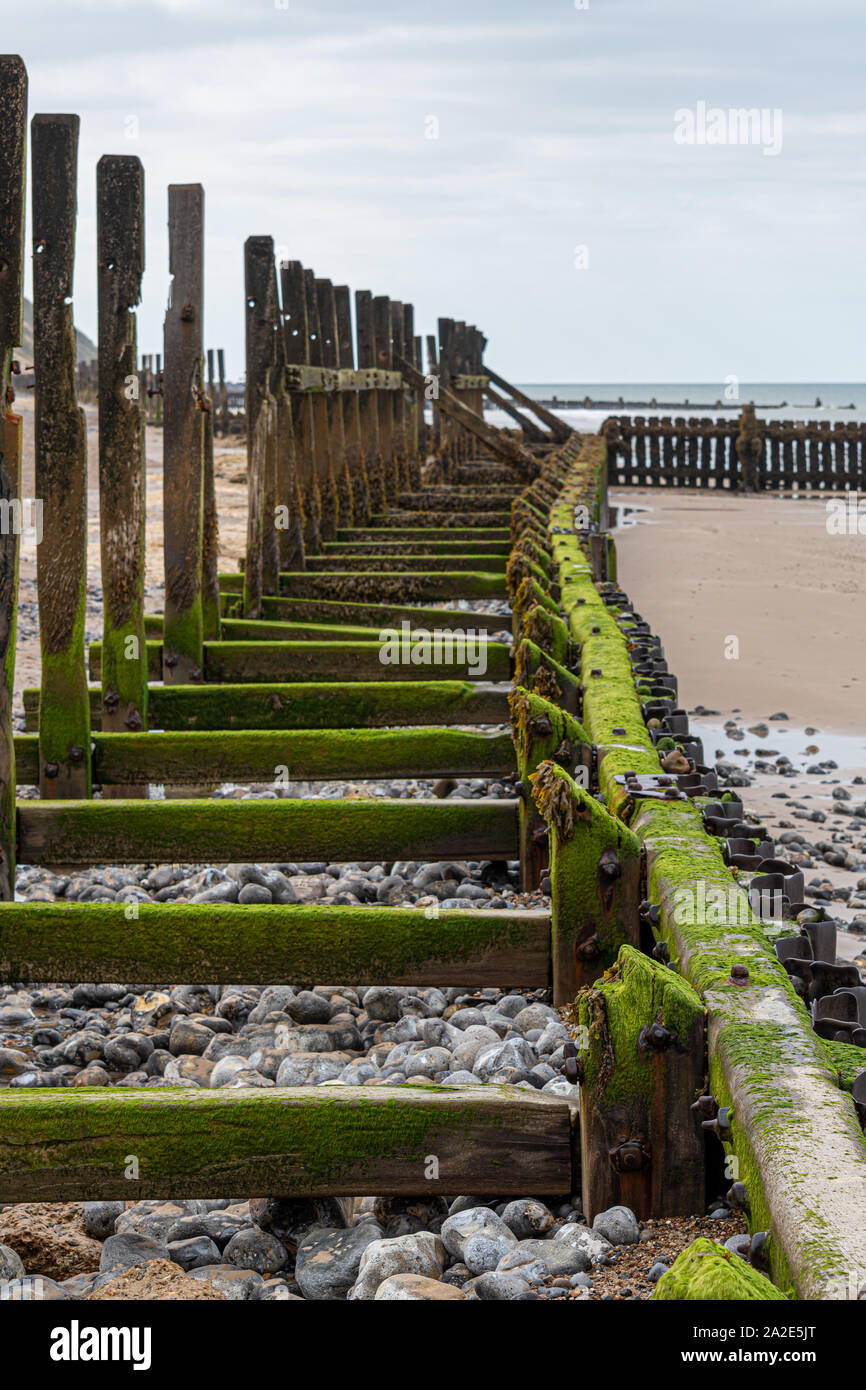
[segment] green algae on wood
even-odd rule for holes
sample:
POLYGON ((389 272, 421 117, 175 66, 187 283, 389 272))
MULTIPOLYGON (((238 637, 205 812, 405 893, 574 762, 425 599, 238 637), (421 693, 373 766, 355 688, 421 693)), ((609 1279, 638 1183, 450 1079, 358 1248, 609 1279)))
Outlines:
POLYGON ((547 825, 552 904, 553 987, 556 1004, 569 1003, 578 987, 591 982, 613 964, 623 943, 639 943, 638 907, 641 869, 641 843, 627 827, 613 817, 561 767, 550 760, 541 764, 531 778, 533 801, 547 825))
POLYGON ((578 1062, 581 1072, 581 1133, 583 1204, 589 1218, 617 1203, 629 1206, 639 1218, 690 1215, 704 1206, 704 1137, 689 1108, 702 1086, 704 1074, 704 1007, 697 993, 674 972, 626 944, 605 976, 579 991, 572 1014, 578 1024, 578 1062))
POLYGON ((573 1190, 571 1108, 567 1100, 509 1087, 339 1087, 224 1089, 85 1088, 0 1091, 0 1201, 172 1198, 290 1194, 296 1196, 363 1195, 375 1190, 400 1195, 450 1194, 474 1185, 506 1195, 568 1194, 573 1190), (127 1178, 129 1153, 138 1159, 138 1178, 127 1178), (433 1177, 430 1155, 439 1161, 433 1177))

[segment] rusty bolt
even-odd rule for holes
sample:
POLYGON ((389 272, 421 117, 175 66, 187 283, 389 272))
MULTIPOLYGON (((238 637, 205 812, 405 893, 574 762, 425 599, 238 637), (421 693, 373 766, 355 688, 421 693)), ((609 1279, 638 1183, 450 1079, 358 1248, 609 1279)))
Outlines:
POLYGON ((676 1040, 676 1034, 658 1022, 654 1022, 643 1027, 639 1035, 638 1046, 640 1050, 650 1050, 659 1052, 667 1050, 676 1040))
POLYGON ((718 1110, 718 1105, 715 1097, 711 1094, 706 1094, 701 1096, 692 1104, 691 1109, 694 1114, 705 1119, 710 1119, 714 1118, 718 1110))
POLYGON ((126 727, 132 731, 140 731, 143 727, 143 721, 140 714, 137 709, 133 709, 127 718, 124 722, 126 727))
POLYGON ((597 679, 602 677, 602 670, 599 668, 593 668, 590 672, 590 677, 597 679))
POLYGON ((732 1141, 731 1118, 731 1112, 729 1108, 723 1107, 718 1110, 716 1117, 712 1119, 706 1119, 702 1121, 702 1128, 709 1132, 714 1132, 723 1143, 732 1141))
POLYGON ((548 830, 546 826, 537 828, 532 833, 532 838, 534 843, 540 846, 545 846, 548 842, 548 830))
POLYGON ((46 777, 51 779, 56 778, 59 774, 59 764, 55 762, 49 762, 44 765, 44 773, 46 777))
POLYGON ((600 954, 599 938, 597 933, 593 933, 589 938, 575 948, 576 956, 583 961, 590 961, 596 959, 600 954))
POLYGON ((731 966, 730 978, 731 982, 740 987, 743 987, 749 983, 749 972, 747 966, 742 963, 737 963, 731 966))
POLYGON ((112 691, 108 691, 105 695, 103 701, 104 707, 109 713, 113 713, 117 709, 119 702, 119 695, 112 691))
POLYGON ((622 726, 614 726, 611 731, 613 735, 618 736, 626 736, 626 729, 622 726))
POLYGON ((164 665, 171 670, 177 665, 178 657, 172 653, 164 655, 164 665))
POLYGON ((524 782, 521 780, 516 780, 513 784, 513 789, 516 797, 522 800, 526 798, 526 788, 524 782))
POLYGON ((190 672, 190 681, 194 683, 200 682, 202 679, 202 673, 200 669, 196 667, 193 667, 190 672))
POLYGON ((641 1136, 634 1137, 620 1136, 618 1145, 609 1150, 610 1161, 615 1170, 620 1173, 638 1172, 649 1164, 651 1152, 641 1136))
POLYGON ((601 854, 598 864, 599 872, 609 879, 614 879, 619 878, 622 874, 622 866, 614 848, 607 848, 601 854))
POLYGON ((735 1181, 726 1194, 725 1199, 729 1207, 746 1211, 750 1211, 750 1205, 746 1185, 741 1181, 735 1181))
POLYGON ((83 760, 85 755, 84 750, 80 747, 75 745, 69 746, 68 754, 70 761, 75 764, 80 764, 83 760))
POLYGON ((573 746, 568 739, 563 739, 553 754, 553 760, 568 771, 573 765, 575 761, 575 754, 573 746))
POLYGON ((670 956, 669 948, 666 942, 661 941, 656 943, 651 952, 652 957, 662 964, 669 964, 670 956))
POLYGON ((767 1247, 769 1232, 765 1230, 757 1232, 752 1236, 749 1252, 749 1260, 753 1267, 765 1271, 769 1271, 769 1258, 767 1247))
POLYGON ((183 306, 180 312, 180 320, 187 323, 195 321, 195 311, 191 302, 187 301, 183 306))

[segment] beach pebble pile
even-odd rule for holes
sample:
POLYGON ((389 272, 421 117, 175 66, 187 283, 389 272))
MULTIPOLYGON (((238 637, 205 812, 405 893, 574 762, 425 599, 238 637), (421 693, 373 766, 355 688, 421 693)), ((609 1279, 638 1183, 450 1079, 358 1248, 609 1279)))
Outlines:
MULTIPOLYGON (((629 1283, 645 1298, 671 1261, 659 1256, 653 1231, 642 1227, 629 1207, 617 1206, 596 1215, 591 1227, 584 1222, 578 1200, 461 1195, 454 1198, 274 1198, 111 1202, 0 1208, 0 1298, 5 1300, 206 1297, 236 1301, 523 1301, 604 1297, 622 1253, 629 1251, 629 1283), (77 1272, 70 1272, 69 1242, 78 1236, 77 1272)), ((719 1203, 718 1214, 725 1219, 731 1214, 719 1203)))
POLYGON ((316 1085, 389 1086, 430 1082, 446 1085, 504 1083, 572 1098, 577 1090, 563 1075, 569 1030, 539 993, 503 993, 493 988, 479 990, 337 985, 302 989, 291 985, 253 986, 83 984, 0 989, 0 1085, 12 1087, 87 1086, 231 1088, 316 1085))

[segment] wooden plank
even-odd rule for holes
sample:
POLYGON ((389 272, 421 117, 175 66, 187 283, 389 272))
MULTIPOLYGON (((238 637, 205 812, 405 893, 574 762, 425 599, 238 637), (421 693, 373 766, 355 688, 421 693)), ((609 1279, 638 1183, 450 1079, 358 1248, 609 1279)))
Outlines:
POLYGON ((20 802, 17 809, 19 858, 29 864, 76 864, 212 862, 282 862, 415 859, 433 861, 455 858, 514 859, 518 849, 517 802, 509 800, 413 801, 371 798, 358 800, 196 801, 110 801, 20 802))
MULTIPOLYGON (((84 635, 86 596, 87 504, 87 457, 85 416, 76 399, 76 344, 72 305, 77 201, 77 163, 79 119, 76 115, 36 115, 31 122, 33 171, 33 331, 35 382, 35 486, 42 512, 37 549, 38 602, 41 658, 40 795, 44 798, 87 798, 91 793, 88 751, 90 727, 84 635)), ((135 353, 128 360, 134 374, 135 353)))
POLYGON ((313 986, 321 980, 350 979, 357 984, 385 984, 406 986, 547 988, 550 963, 550 916, 541 910, 439 909, 435 917, 412 907, 280 906, 222 904, 140 903, 134 916, 125 904, 56 903, 0 906, 0 982, 25 983, 69 976, 95 982, 156 979, 165 984, 182 982, 271 984, 290 980, 297 986, 313 986))
MULTIPOLYGON (((361 446, 363 463, 368 482, 370 501, 370 510, 378 510, 387 506, 387 497, 384 488, 384 466, 380 451, 378 419, 379 415, 378 394, 372 391, 364 391, 359 394, 359 411, 361 426, 361 446)), ((374 323, 371 291, 357 290, 355 296, 355 312, 357 347, 357 365, 359 370, 376 369, 374 323)))
MULTIPOLYGON (((98 369, 100 550, 103 599, 102 728, 117 731, 141 731, 147 728, 148 677, 144 607, 146 525, 145 458, 145 410, 129 387, 137 356, 136 306, 140 301, 144 259, 144 170, 136 156, 103 156, 97 166, 97 216, 99 343, 98 369)), ((133 789, 117 788, 119 794, 136 795, 133 789)))
POLYGON ((528 440, 540 442, 549 437, 525 415, 523 415, 511 401, 497 392, 492 387, 488 386, 485 393, 490 404, 494 407, 504 412, 514 419, 528 440))
POLYGON ((19 528, 9 522, 20 502, 21 452, 21 417, 11 413, 13 352, 23 339, 23 308, 22 301, 25 223, 27 72, 19 56, 1 55, 0 62, 0 224, 0 391, 5 415, 0 440, 0 503, 7 522, 0 530, 0 663, 3 669, 0 684, 0 900, 13 897, 15 873, 14 815, 15 797, 15 772, 12 719, 18 584, 19 528))
MULTIPOLYGON (((334 535, 339 524, 350 524, 353 517, 352 484, 347 462, 344 423, 343 400, 339 390, 327 394, 325 407, 328 424, 332 470, 336 503, 336 515, 330 518, 327 529, 330 537, 334 535)), ((322 347, 323 365, 338 374, 340 363, 339 340, 334 289, 331 280, 317 278, 315 282, 322 347)))
POLYGON ((567 1100, 505 1086, 452 1087, 337 1087, 132 1090, 0 1090, 0 1201, 72 1200, 290 1195, 301 1196, 388 1194, 428 1196, 474 1190, 508 1196, 569 1194, 575 1185, 572 1167, 572 1108, 567 1100), (130 1152, 138 1157, 139 1180, 125 1178, 130 1152), (430 1179, 430 1154, 437 1156, 437 1176, 430 1179))
MULTIPOLYGON (((363 524, 369 516, 371 508, 369 482, 366 473, 364 453, 362 449, 362 432, 360 408, 360 391, 341 392, 344 427, 344 440, 347 466, 349 472, 353 505, 353 521, 358 524, 363 524)), ((350 291, 348 285, 334 287, 334 294, 337 324, 338 362, 341 372, 354 371, 355 363, 352 331, 350 291)))
POLYGON ((275 592, 278 569, 274 510, 276 481, 276 402, 271 391, 271 375, 274 368, 279 311, 275 281, 273 239, 266 236, 252 236, 245 241, 246 357, 246 387, 248 508, 243 603, 244 616, 259 618, 263 592, 275 592))
MULTIPOLYGON (((391 572, 409 571, 464 570, 481 571, 486 573, 505 572, 507 556, 483 552, 469 555, 452 554, 380 554, 376 551, 366 555, 326 555, 311 557, 308 563, 307 573, 345 572, 349 570, 391 572)), ((466 623, 470 622, 471 615, 467 615, 466 623)))
MULTIPOLYGON (((533 479, 539 472, 539 461, 509 436, 493 427, 463 403, 452 393, 440 385, 439 396, 439 409, 442 414, 474 435, 493 453, 515 468, 520 477, 533 479)), ((414 366, 404 358, 398 358, 396 364, 415 388, 420 390, 425 380, 414 366)))
MULTIPOLYGON (((397 682, 359 682, 349 686, 343 681, 313 684, 255 684, 215 687, 151 687, 151 728, 164 730, 381 728, 414 725, 442 725, 477 726, 506 724, 509 718, 508 691, 503 685, 453 681, 397 682)), ((29 729, 38 729, 38 691, 23 691, 29 729)), ((98 687, 91 687, 91 720, 98 727, 100 704, 98 687)))
POLYGON ((203 631, 201 604, 204 440, 203 413, 198 406, 202 395, 202 355, 204 192, 201 184, 169 185, 169 267, 172 278, 170 302, 165 315, 164 427, 163 450, 164 493, 165 625, 164 679, 167 684, 186 684, 201 681, 203 631))
MULTIPOLYGON (((472 646, 468 654, 460 639, 444 639, 440 639, 442 661, 435 660, 436 649, 430 636, 430 660, 413 664, 411 641, 402 642, 397 632, 389 645, 387 640, 360 642, 336 641, 269 642, 239 641, 208 643, 204 647, 205 677, 209 683, 280 681, 330 681, 342 679, 353 684, 357 681, 422 680, 437 679, 508 681, 511 675, 511 647, 501 643, 488 641, 472 646), (388 660, 394 654, 399 660, 388 660)), ((425 647, 416 640, 414 648, 423 657, 425 647)))
MULTIPOLYGON (((301 393, 291 395, 296 474, 303 529, 302 535, 303 551, 315 553, 320 545, 321 500, 316 461, 315 423, 316 413, 313 397, 301 393)), ((309 325, 303 265, 298 260, 281 263, 281 285, 285 356, 287 367, 309 365, 310 357, 309 325)))
POLYGON ((305 573, 280 575, 280 594, 301 598, 338 598, 350 595, 359 597, 366 594, 386 600, 420 601, 458 598, 481 599, 485 597, 507 598, 507 591, 504 576, 500 573, 450 571, 418 573, 393 573, 385 571, 339 571, 326 574, 305 573))
MULTIPOLYGON (((298 730, 290 732, 265 730, 154 732, 141 744, 135 735, 92 733, 92 774, 99 786, 165 784, 196 784, 204 781, 273 783, 280 769, 295 782, 308 780, 325 781, 353 777, 373 778, 469 776, 511 776, 516 767, 511 735, 430 728, 404 729, 298 730)), ((38 780, 38 740, 33 734, 14 736, 18 786, 35 784, 38 780)))
MULTIPOLYGON (((316 600, 270 599, 265 602, 266 618, 319 623, 352 623, 377 627, 400 625, 405 619, 417 627, 438 623, 457 623, 466 620, 465 610, 444 608, 426 609, 409 606, 316 600)), ((476 628, 489 632, 499 632, 509 621, 501 614, 473 611, 471 617, 472 623, 476 628)))
POLYGON ((486 363, 483 370, 493 383, 509 394, 516 403, 533 413, 547 427, 555 443, 565 443, 571 436, 573 432, 570 426, 559 417, 496 373, 486 363))
MULTIPOLYGON (((320 498, 319 540, 332 538, 335 531, 336 490, 334 477, 327 403, 324 394, 316 393, 313 398, 315 466, 320 498)), ((304 267, 302 274, 309 334, 310 365, 321 367, 325 365, 314 272, 304 267)))

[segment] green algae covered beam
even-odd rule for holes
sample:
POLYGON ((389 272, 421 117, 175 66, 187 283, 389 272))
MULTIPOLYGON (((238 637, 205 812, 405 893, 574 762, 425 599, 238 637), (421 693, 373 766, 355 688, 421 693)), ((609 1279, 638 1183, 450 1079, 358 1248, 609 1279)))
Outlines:
POLYGON ((511 800, 419 801, 367 798, 354 800, 199 801, 19 802, 17 815, 19 859, 29 864, 104 864, 255 861, 266 862, 326 860, 330 861, 415 859, 425 861, 467 858, 514 859, 518 849, 517 803, 511 800))
POLYGON ((511 1196, 573 1192, 573 1112, 567 1100, 506 1086, 446 1088, 426 1086, 352 1088, 343 1086, 259 1089, 95 1089, 0 1091, 0 1202, 272 1195, 276 1192, 302 1196, 388 1194, 426 1196, 476 1189, 511 1196), (129 1153, 137 1157, 139 1178, 127 1178, 129 1153), (431 1176, 430 1155, 437 1159, 436 1176, 431 1176))
MULTIPOLYGON (((154 686, 150 692, 151 725, 156 729, 283 729, 376 728, 411 725, 474 725, 505 724, 509 716, 507 691, 502 684, 443 681, 339 682, 172 687, 154 686)), ((38 691, 24 690, 23 699, 29 728, 38 729, 38 691)), ((95 722, 99 719, 99 688, 91 687, 91 715, 95 722)))
POLYGON ((41 903, 0 905, 0 980, 30 982, 69 976, 93 981, 146 980, 227 983, 240 979, 256 985, 290 981, 311 987, 320 980, 349 978, 360 984, 546 988, 550 964, 550 920, 547 912, 472 909, 427 911, 408 907, 304 906, 246 906, 234 904, 183 904, 41 903))
MULTIPOLYGON (((358 778, 505 776, 515 772, 514 748, 508 733, 480 733, 432 728, 375 729, 271 731, 151 732, 146 741, 127 734, 93 734, 92 776, 100 786, 196 783, 204 781, 273 782, 280 776, 293 781, 358 778)), ((33 735, 15 735, 16 775, 19 786, 34 784, 38 776, 37 738, 33 735)))

